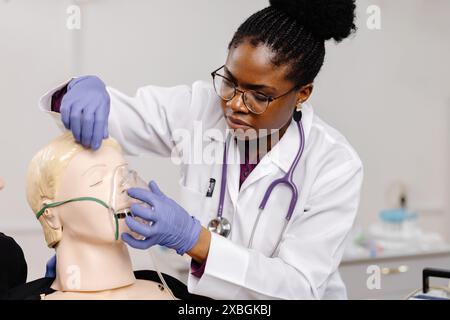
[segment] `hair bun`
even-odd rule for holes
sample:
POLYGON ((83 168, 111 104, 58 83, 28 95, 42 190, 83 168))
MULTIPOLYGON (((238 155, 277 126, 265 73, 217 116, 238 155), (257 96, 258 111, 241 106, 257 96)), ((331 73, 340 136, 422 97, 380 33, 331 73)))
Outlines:
POLYGON ((317 37, 327 40, 333 38, 337 43, 349 36, 356 28, 354 23, 355 15, 355 0, 269 0, 270 5, 286 13, 290 16, 295 19, 317 37))

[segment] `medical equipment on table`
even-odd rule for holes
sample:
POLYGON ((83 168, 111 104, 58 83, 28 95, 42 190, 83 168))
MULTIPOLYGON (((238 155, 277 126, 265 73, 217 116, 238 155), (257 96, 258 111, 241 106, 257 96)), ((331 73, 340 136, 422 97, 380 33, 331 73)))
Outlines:
MULTIPOLYGON (((259 206, 259 212, 252 230, 248 245, 248 249, 252 246, 254 234, 262 212, 274 188, 279 184, 283 184, 289 187, 292 193, 291 199, 285 219, 286 221, 275 247, 271 255, 273 256, 281 241, 283 235, 291 218, 298 199, 298 191, 296 186, 293 181, 293 174, 300 160, 303 153, 305 141, 303 126, 301 122, 301 110, 295 119, 298 128, 300 139, 300 145, 297 153, 287 173, 282 177, 273 181, 269 186, 265 193, 263 198, 259 206)), ((223 210, 227 172, 227 142, 225 142, 224 151, 222 170, 222 174, 219 203, 216 217, 209 222, 208 227, 209 230, 225 237, 228 237, 231 231, 231 224, 227 219, 222 216, 223 210)))
POLYGON ((424 268, 422 274, 422 288, 416 290, 407 296, 406 299, 411 300, 450 300, 450 281, 448 287, 436 286, 430 286, 429 282, 429 278, 432 277, 447 279, 450 279, 450 270, 437 269, 433 268, 424 268))
POLYGON ((407 209, 406 200, 406 191, 404 191, 405 187, 403 187, 399 194, 399 206, 396 208, 388 209, 384 210, 379 213, 379 221, 371 225, 369 229, 369 236, 376 242, 377 246, 387 250, 388 251, 392 250, 401 251, 407 250, 414 247, 420 246, 421 242, 417 240, 422 238, 423 231, 417 225, 418 215, 416 212, 412 212, 407 209))
POLYGON ((384 210, 380 212, 379 217, 382 223, 382 227, 385 232, 396 232, 409 233, 409 229, 413 229, 415 227, 418 216, 418 214, 414 212, 410 212, 407 208, 407 204, 406 191, 402 190, 399 196, 399 208, 384 210))

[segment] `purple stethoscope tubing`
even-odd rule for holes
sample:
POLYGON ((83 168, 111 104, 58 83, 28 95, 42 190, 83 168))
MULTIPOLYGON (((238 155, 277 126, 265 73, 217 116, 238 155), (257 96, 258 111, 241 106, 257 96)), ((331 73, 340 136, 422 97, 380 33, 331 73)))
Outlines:
MULTIPOLYGON (((299 162, 303 153, 305 141, 303 126, 300 119, 299 121, 296 121, 300 136, 300 146, 295 158, 290 167, 287 173, 281 178, 274 180, 269 186, 265 193, 260 205, 259 206, 260 212, 264 209, 267 202, 274 188, 279 184, 283 184, 287 185, 290 189, 292 193, 291 199, 286 217, 285 217, 288 222, 291 218, 298 199, 298 191, 296 186, 293 181, 293 173, 299 162)), ((217 218, 222 219, 226 183, 227 173, 227 142, 225 142, 223 159, 222 170, 222 174, 219 205, 217 212, 217 218)))
POLYGON ((291 189, 292 195, 286 218, 287 222, 291 219, 294 209, 298 199, 298 191, 296 186, 293 182, 293 173, 299 162, 303 153, 304 147, 304 131, 302 126, 301 121, 297 121, 297 124, 300 136, 300 147, 295 158, 288 171, 284 176, 280 178, 273 181, 269 186, 265 193, 262 201, 259 207, 260 211, 264 209, 267 202, 273 189, 279 184, 285 184, 291 189))
POLYGON ((220 195, 219 204, 217 212, 217 218, 222 218, 223 209, 225 192, 226 183, 227 175, 227 141, 225 142, 222 169, 222 175, 221 182, 220 195))

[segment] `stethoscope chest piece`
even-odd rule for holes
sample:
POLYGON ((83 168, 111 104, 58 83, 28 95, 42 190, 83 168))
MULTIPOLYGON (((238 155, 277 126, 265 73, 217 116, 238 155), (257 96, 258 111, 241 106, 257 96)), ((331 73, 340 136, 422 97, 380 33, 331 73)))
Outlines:
POLYGON ((214 232, 226 238, 227 238, 231 231, 231 224, 226 218, 222 217, 216 217, 209 222, 208 226, 208 230, 212 232, 214 232))

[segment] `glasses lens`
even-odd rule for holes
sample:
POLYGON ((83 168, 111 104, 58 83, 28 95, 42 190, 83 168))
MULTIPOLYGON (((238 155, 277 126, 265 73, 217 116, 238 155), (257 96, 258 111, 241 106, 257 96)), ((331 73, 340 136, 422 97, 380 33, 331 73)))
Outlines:
POLYGON ((216 92, 222 99, 227 100, 231 100, 234 96, 235 92, 235 88, 234 84, 225 78, 218 74, 217 73, 214 77, 214 87, 216 91, 216 92))
POLYGON ((244 101, 247 107, 253 112, 257 114, 260 114, 264 112, 267 108, 269 103, 269 98, 266 96, 260 93, 253 91, 246 91, 244 95, 244 101))

